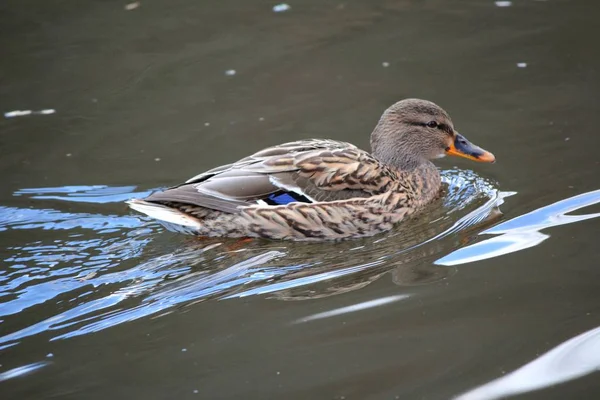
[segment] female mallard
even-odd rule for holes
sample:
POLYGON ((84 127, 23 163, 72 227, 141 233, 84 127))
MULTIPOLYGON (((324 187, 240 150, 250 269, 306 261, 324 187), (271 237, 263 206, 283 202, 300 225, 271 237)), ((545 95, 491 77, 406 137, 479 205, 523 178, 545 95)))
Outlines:
POLYGON ((151 195, 143 200, 130 200, 130 207, 159 220, 172 230, 204 236, 259 237, 278 239, 317 240, 368 236, 387 230, 407 216, 417 211, 437 197, 441 187, 440 173, 430 160, 449 154, 484 162, 495 162, 492 154, 472 144, 455 130, 448 114, 433 102, 415 99, 407 99, 396 103, 385 111, 371 135, 372 155, 348 143, 322 139, 302 140, 267 148, 234 163, 215 168, 194 177, 182 184, 151 195))

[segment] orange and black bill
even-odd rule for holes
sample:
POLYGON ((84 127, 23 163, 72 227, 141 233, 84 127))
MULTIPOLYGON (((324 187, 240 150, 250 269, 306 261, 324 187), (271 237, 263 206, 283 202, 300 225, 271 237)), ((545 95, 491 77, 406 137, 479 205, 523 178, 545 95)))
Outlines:
POLYGON ((453 144, 446 150, 446 154, 451 155, 462 157, 475 161, 482 162, 487 162, 491 163, 495 162, 495 156, 491 153, 475 145, 468 141, 465 137, 458 133, 456 133, 455 139, 453 144))

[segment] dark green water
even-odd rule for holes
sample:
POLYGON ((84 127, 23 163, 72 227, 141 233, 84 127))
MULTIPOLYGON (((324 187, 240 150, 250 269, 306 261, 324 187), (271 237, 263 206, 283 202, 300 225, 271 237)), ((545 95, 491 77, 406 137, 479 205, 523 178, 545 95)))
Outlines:
POLYGON ((503 8, 492 1, 298 1, 287 12, 275 13, 271 1, 144 1, 128 12, 125 2, 8 0, 0 4, 0 352, 0 397, 8 399, 164 399, 451 399, 494 399, 509 396, 525 399, 597 399, 600 395, 600 276, 599 261, 600 163, 597 124, 600 91, 597 2, 577 0, 515 1, 503 8), (384 108, 405 96, 434 100, 450 113, 459 131, 497 156, 497 164, 485 165, 454 159, 440 160, 448 195, 424 216, 382 236, 338 243, 308 244, 262 241, 199 240, 166 232, 160 225, 128 210, 123 201, 182 181, 206 169, 235 160, 268 145, 304 138, 323 137, 344 140, 368 149, 369 134, 384 108))

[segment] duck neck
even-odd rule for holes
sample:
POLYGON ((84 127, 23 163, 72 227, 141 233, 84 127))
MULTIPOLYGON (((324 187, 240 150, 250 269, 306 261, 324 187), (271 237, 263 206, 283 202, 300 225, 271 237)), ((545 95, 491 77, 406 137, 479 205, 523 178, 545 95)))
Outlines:
POLYGON ((422 206, 434 200, 439 194, 441 187, 441 176, 436 166, 431 161, 427 161, 419 166, 410 173, 410 180, 417 192, 421 195, 416 199, 420 206, 422 206))
POLYGON ((436 198, 439 193, 441 186, 441 178, 437 167, 430 161, 424 158, 411 155, 410 152, 403 151, 403 148, 394 147, 390 142, 389 146, 384 143, 372 143, 372 154, 377 160, 386 165, 395 169, 399 172, 399 178, 405 181, 409 185, 414 188, 415 193, 419 194, 414 198, 418 206, 423 206, 436 198))
POLYGON ((412 172, 423 169, 425 167, 433 164, 429 161, 422 158, 399 154, 394 154, 384 153, 380 154, 374 151, 373 156, 386 165, 391 166, 395 168, 400 171, 412 172))

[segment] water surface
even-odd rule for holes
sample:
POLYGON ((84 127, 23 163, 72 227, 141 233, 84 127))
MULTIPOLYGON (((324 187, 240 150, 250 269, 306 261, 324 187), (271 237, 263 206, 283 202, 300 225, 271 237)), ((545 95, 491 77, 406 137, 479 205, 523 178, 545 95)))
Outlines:
POLYGON ((140 3, 138 7, 108 2, 40 2, 11 0, 1 4, 0 119, 0 392, 3 398, 416 399, 493 399, 513 396, 530 399, 594 399, 600 396, 598 334, 599 159, 596 126, 599 85, 596 16, 600 6, 588 1, 441 1, 299 2, 282 12, 273 12, 274 2, 252 1, 140 3), (191 238, 167 232, 157 223, 128 210, 123 201, 184 180, 208 168, 237 159, 266 146, 301 138, 318 137, 346 140, 368 149, 369 133, 385 107, 406 96, 431 99, 449 111, 462 134, 497 155, 496 165, 481 165, 454 159, 440 160, 447 194, 424 213, 382 236, 325 244, 191 238))

